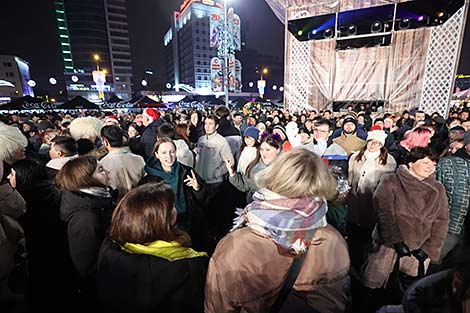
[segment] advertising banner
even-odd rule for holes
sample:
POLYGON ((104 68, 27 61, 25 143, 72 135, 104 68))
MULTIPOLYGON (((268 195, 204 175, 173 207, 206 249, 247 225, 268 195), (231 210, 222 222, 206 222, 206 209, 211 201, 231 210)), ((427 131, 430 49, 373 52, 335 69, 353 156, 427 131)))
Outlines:
POLYGON ((223 76, 222 65, 220 59, 216 57, 215 57, 211 59, 210 67, 211 69, 211 88, 213 92, 219 92, 223 91, 223 76))
POLYGON ((210 47, 218 49, 223 42, 223 26, 224 28, 223 22, 223 18, 224 17, 219 14, 215 13, 212 13, 210 19, 210 47))
POLYGON ((234 91, 237 92, 241 92, 242 90, 242 65, 240 61, 241 60, 236 59, 235 62, 235 86, 234 91))
POLYGON ((229 90, 230 92, 234 92, 236 83, 236 60, 234 55, 230 55, 228 59, 228 74, 229 90))
POLYGON ((233 40, 233 44, 234 50, 241 51, 241 22, 240 17, 236 14, 234 14, 233 19, 233 34, 232 32, 233 40))

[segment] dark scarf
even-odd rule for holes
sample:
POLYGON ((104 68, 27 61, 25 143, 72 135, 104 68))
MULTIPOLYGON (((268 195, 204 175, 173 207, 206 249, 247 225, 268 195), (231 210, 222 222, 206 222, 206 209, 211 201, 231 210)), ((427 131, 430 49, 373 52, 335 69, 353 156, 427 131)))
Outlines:
POLYGON ((181 166, 179 162, 176 160, 172 167, 171 172, 168 173, 163 170, 160 161, 154 158, 151 158, 148 163, 145 167, 145 171, 150 175, 159 177, 165 181, 166 183, 170 185, 175 195, 175 206, 177 210, 178 214, 187 212, 187 206, 183 188, 180 179, 179 173, 181 166))

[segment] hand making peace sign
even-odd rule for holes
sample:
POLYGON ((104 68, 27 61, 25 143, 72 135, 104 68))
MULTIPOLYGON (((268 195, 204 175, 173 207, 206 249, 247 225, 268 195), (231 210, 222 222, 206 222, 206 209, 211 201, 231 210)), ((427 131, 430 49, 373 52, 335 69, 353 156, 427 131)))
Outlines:
POLYGON ((195 191, 199 191, 200 189, 200 185, 198 184, 196 176, 193 170, 191 170, 191 177, 189 174, 184 181, 188 187, 189 186, 192 187, 195 191))

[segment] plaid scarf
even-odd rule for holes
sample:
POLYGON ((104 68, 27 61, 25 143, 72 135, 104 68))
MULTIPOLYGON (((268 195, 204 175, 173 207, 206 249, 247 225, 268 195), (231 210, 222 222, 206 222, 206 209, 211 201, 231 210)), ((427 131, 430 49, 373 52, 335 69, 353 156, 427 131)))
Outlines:
POLYGON ((305 198, 289 199, 266 189, 261 189, 255 193, 253 197, 254 201, 248 205, 245 209, 238 209, 237 212, 238 217, 234 219, 234 226, 232 231, 246 226, 272 239, 276 244, 297 254, 305 252, 310 245, 316 229, 327 226, 326 216, 327 208, 327 204, 326 200, 318 198, 305 198))

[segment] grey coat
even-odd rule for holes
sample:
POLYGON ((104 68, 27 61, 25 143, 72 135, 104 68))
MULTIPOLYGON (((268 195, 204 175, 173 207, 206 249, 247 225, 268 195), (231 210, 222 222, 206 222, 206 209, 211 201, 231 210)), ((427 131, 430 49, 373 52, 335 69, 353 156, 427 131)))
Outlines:
POLYGON ((245 174, 243 176, 240 172, 236 172, 235 176, 229 176, 229 180, 231 184, 239 190, 243 192, 247 192, 247 201, 248 203, 252 201, 252 196, 258 188, 255 182, 255 176, 260 172, 269 167, 260 159, 256 165, 252 168, 249 177, 245 174))

